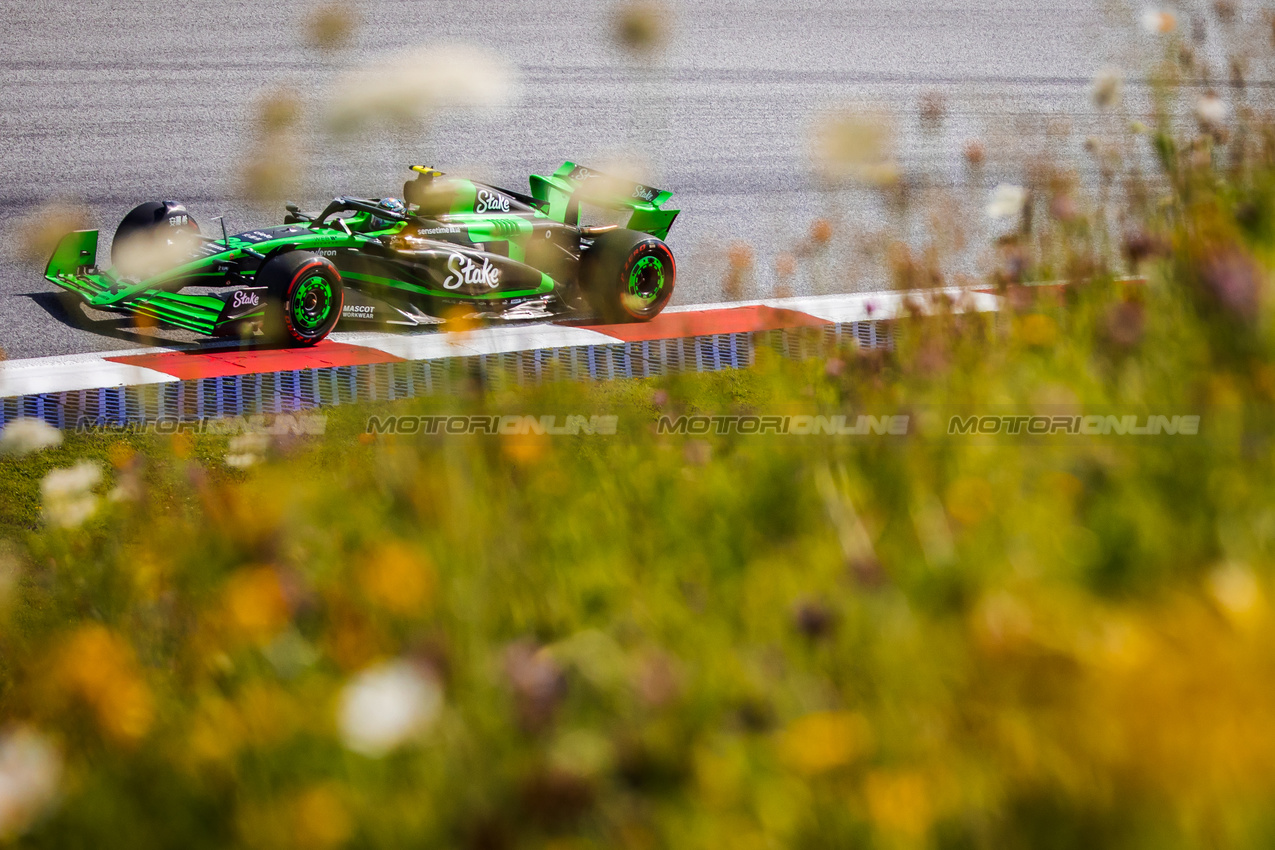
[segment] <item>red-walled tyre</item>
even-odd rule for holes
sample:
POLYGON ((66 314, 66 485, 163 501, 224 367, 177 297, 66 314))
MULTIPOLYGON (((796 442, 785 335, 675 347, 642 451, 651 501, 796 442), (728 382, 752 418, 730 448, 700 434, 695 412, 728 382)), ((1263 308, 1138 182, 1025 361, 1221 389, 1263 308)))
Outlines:
POLYGON ((664 242, 648 234, 627 230, 616 230, 599 237, 584 255, 581 266, 581 285, 592 306, 608 323, 648 322, 662 311, 672 296, 676 281, 676 266, 672 253, 664 242))
POLYGON ((271 257, 256 275, 257 284, 267 287, 267 295, 263 331, 269 340, 285 345, 304 346, 314 345, 326 337, 340 319, 344 301, 341 277, 334 265, 325 259, 309 252, 294 251, 271 257))

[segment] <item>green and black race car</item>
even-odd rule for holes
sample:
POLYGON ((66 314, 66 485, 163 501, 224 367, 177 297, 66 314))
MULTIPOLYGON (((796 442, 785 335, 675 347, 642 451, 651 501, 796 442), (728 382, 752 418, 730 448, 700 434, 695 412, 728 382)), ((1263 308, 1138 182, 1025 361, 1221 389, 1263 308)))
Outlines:
POLYGON ((129 213, 117 229, 111 250, 112 268, 103 271, 97 264, 98 231, 76 231, 61 239, 48 264, 45 277, 96 309, 128 313, 208 335, 244 336, 262 332, 269 338, 293 345, 311 345, 323 339, 340 320, 411 326, 437 323, 456 314, 515 320, 568 315, 595 316, 606 322, 647 321, 663 310, 674 290, 677 266, 664 240, 679 211, 663 209, 671 193, 616 179, 568 162, 549 177, 530 176, 530 195, 456 178, 423 166, 412 166, 416 176, 404 185, 403 200, 337 197, 320 214, 306 214, 290 203, 284 224, 231 235, 204 236, 183 204, 171 201, 145 203, 129 213), (581 207, 619 212, 628 222, 583 225, 581 207))

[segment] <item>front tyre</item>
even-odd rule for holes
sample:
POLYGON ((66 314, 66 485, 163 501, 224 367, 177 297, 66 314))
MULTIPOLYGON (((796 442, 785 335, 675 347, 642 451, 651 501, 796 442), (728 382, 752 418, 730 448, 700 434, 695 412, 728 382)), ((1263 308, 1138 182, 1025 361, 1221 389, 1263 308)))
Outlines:
POLYGON ((294 251, 275 256, 266 261, 256 275, 257 282, 268 290, 263 330, 270 341, 297 346, 311 346, 325 338, 335 326, 341 315, 344 301, 341 277, 334 265, 322 257, 304 251, 294 251))
POLYGON ((662 311, 672 296, 676 280, 676 266, 672 253, 664 242, 648 234, 627 230, 616 230, 600 236, 583 256, 581 268, 581 284, 593 308, 609 323, 643 322, 652 319, 662 311))

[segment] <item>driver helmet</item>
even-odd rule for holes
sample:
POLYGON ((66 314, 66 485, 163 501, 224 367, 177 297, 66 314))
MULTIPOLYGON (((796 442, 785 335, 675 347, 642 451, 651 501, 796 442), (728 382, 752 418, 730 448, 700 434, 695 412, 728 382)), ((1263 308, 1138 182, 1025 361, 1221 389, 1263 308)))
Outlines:
MULTIPOLYGON (((393 197, 389 197, 381 200, 378 204, 378 208, 400 215, 406 214, 407 210, 406 206, 402 200, 393 197)), ((386 219, 374 216, 370 222, 372 229, 377 230, 385 229, 390 227, 397 222, 396 220, 386 219)))

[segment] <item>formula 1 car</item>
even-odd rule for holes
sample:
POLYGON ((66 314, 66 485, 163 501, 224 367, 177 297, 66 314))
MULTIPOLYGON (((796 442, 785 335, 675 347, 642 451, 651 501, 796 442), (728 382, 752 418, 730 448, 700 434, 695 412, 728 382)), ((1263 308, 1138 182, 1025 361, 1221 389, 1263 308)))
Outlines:
POLYGON ((666 306, 675 288, 676 264, 664 240, 679 211, 662 209, 672 193, 615 179, 568 161, 550 177, 530 176, 530 195, 444 175, 430 167, 412 166, 417 175, 403 186, 403 200, 338 197, 318 214, 307 214, 291 203, 283 224, 230 235, 206 237, 183 205, 173 201, 143 203, 126 216, 115 233, 109 270, 97 267, 98 231, 76 231, 62 238, 48 262, 45 277, 97 309, 126 313, 208 335, 247 336, 262 332, 270 339, 302 347, 320 342, 341 320, 410 326, 436 324, 456 314, 511 320, 567 315, 596 316, 609 323, 649 321, 666 306), (581 207, 627 215, 627 225, 581 223, 581 207))

